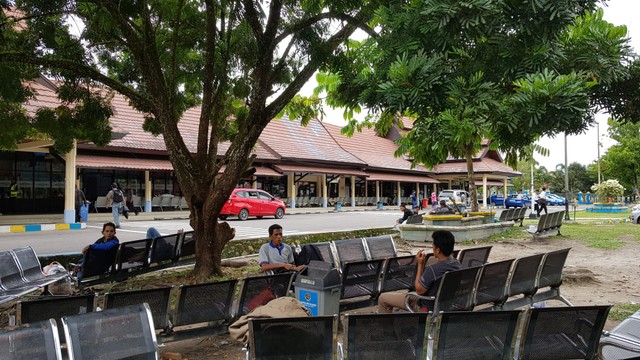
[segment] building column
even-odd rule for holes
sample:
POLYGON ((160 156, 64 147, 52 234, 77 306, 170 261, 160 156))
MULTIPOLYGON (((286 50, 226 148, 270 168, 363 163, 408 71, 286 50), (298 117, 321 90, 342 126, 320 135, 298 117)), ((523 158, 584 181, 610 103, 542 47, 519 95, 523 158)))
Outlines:
POLYGON ((253 189, 257 189, 257 176, 253 175, 251 179, 252 181, 252 187, 253 189))
POLYGON ((451 189, 452 187, 452 180, 449 179, 448 182, 448 189, 451 189))
POLYGON ((326 174, 322 174, 322 191, 323 203, 323 207, 326 208, 328 207, 328 195, 327 176, 326 174))
POLYGON ((378 206, 378 204, 380 201, 380 181, 375 180, 375 186, 376 206, 378 206))
POLYGON ((507 192, 507 178, 505 177, 503 181, 503 193, 505 201, 504 202, 506 206, 507 192))
MULTIPOLYGON (((418 206, 422 206, 420 204, 420 193, 421 193, 420 189, 420 185, 417 181, 416 183, 416 198, 419 204, 418 205, 418 206)), ((412 206, 413 208, 413 203, 412 206)))
POLYGON ((351 179, 350 190, 351 194, 351 207, 355 207, 356 206, 355 195, 355 176, 352 175, 350 179, 351 179))
POLYGON ((76 173, 77 140, 73 140, 72 148, 65 156, 65 199, 64 218, 64 222, 68 224, 75 223, 76 218, 75 199, 76 173))
POLYGON ((145 194, 144 199, 145 197, 144 211, 147 212, 152 212, 152 184, 150 178, 150 173, 147 169, 147 171, 145 171, 145 194))
POLYGON ((485 208, 487 207, 487 196, 488 198, 487 189, 487 176, 485 175, 484 174, 482 179, 483 181, 483 199, 482 203, 485 208))
POLYGON ((402 201, 401 200, 401 185, 399 181, 397 181, 396 184, 396 193, 397 193, 396 197, 397 201, 396 202, 398 206, 401 205, 402 201))
POLYGON ((287 186, 288 190, 287 191, 289 195, 290 199, 290 207, 295 209, 296 205, 296 189, 294 181, 295 173, 291 173, 287 175, 287 186))

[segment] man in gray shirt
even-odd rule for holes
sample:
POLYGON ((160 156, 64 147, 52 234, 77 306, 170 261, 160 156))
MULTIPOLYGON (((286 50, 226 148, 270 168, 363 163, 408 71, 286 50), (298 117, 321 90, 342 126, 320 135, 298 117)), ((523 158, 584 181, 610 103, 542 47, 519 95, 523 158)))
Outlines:
POLYGON ((264 244, 260 247, 258 260, 262 272, 270 271, 279 272, 295 270, 300 271, 305 267, 303 266, 295 266, 292 248, 288 245, 283 243, 283 234, 282 225, 274 224, 269 227, 269 243, 264 244))

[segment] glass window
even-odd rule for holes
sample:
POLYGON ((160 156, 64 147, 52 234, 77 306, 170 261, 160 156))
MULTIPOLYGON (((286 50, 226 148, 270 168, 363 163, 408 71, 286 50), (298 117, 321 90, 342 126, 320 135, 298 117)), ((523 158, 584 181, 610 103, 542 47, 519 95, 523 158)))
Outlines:
POLYGON ((253 198, 257 199, 258 197, 257 191, 250 191, 248 192, 249 196, 247 197, 251 198, 253 198))
POLYGON ((272 197, 266 193, 262 192, 258 192, 258 197, 262 200, 272 200, 272 197))

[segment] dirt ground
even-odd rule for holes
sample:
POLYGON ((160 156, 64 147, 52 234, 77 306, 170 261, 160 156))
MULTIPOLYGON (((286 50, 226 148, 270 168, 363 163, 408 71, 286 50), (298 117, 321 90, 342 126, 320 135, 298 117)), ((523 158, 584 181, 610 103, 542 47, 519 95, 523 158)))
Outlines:
MULTIPOLYGON (((624 246, 616 250, 607 250, 590 248, 577 241, 551 237, 535 241, 510 241, 494 243, 489 260, 496 261, 519 257, 571 247, 564 271, 565 281, 561 288, 562 294, 575 305, 613 304, 636 303, 640 302, 640 245, 634 240, 625 241, 624 246)), ((242 344, 233 341, 227 334, 224 334, 177 342, 162 344, 159 351, 168 359, 182 358, 191 360, 210 359, 244 359, 245 355, 242 349, 242 344)), ((400 251, 413 253, 428 246, 423 243, 398 245, 400 251)), ((561 302, 549 301, 546 306, 564 306, 561 302)), ((604 328, 610 329, 618 323, 610 320, 604 328)), ((358 312, 374 312, 374 307, 359 310, 358 312)), ((602 232, 606 232, 605 226, 602 232)))

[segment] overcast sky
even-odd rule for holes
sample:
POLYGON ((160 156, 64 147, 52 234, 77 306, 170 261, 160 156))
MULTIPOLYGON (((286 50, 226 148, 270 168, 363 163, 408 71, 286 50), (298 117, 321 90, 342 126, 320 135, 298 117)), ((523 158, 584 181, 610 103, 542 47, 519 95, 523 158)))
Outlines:
MULTIPOLYGON (((609 0, 604 8, 604 19, 616 25, 626 25, 632 46, 637 53, 640 49, 640 23, 637 19, 640 9, 640 0, 609 0)), ((576 162, 587 165, 597 160, 598 153, 597 144, 597 130, 595 126, 581 135, 568 137, 567 141, 568 149, 567 159, 569 163, 576 162)), ((564 148, 564 136, 560 134, 554 138, 543 138, 538 143, 550 150, 549 157, 536 156, 538 163, 550 170, 554 170, 557 164, 563 164, 565 159, 564 148)), ((607 114, 601 113, 596 116, 596 120, 600 124, 601 156, 605 153, 606 149, 616 142, 607 137, 607 114)), ((327 115, 323 121, 338 125, 345 125, 341 110, 331 110, 328 106, 325 110, 327 115)), ((308 96, 315 85, 315 81, 310 81, 300 92, 308 96)))

